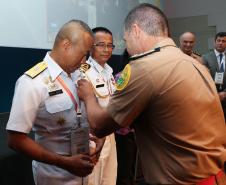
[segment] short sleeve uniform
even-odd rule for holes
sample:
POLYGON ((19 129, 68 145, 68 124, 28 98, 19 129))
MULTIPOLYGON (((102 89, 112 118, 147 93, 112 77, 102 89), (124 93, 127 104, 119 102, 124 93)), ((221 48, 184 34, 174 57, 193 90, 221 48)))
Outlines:
MULTIPOLYGON (((117 158, 115 138, 114 133, 107 136, 104 145, 100 154, 100 157, 98 162, 94 168, 93 172, 89 175, 89 181, 88 185, 115 185, 116 183, 117 169, 117 158)), ((107 63, 103 66, 102 66, 91 57, 86 62, 90 65, 90 69, 87 70, 85 74, 86 74, 86 78, 90 81, 92 85, 99 104, 102 107, 106 107, 109 101, 109 98, 111 94, 115 91, 115 81, 113 75, 112 76, 113 71, 112 69, 107 63)))
POLYGON ((124 79, 125 87, 115 92, 111 98, 108 106, 107 111, 114 120, 122 127, 127 127, 133 122, 137 139, 137 143, 140 153, 145 179, 149 184, 193 184, 218 172, 226 159, 226 131, 223 114, 214 83, 206 68, 176 48, 174 42, 169 38, 163 40, 156 45, 156 49, 160 47, 160 51, 130 62, 129 66, 125 72, 129 80, 124 79))
MULTIPOLYGON (((72 79, 67 76, 67 75, 53 59, 47 53, 43 63, 47 68, 33 79, 24 73, 17 81, 10 116, 7 126, 7 130, 11 130, 29 134, 32 128, 35 133, 35 141, 45 148, 55 153, 62 155, 71 155, 71 142, 70 138, 71 128, 77 124, 77 114, 71 99, 57 79, 59 76, 70 90, 78 103, 77 91, 75 87, 75 75, 71 73, 72 79)), ((82 184, 82 179, 73 175, 66 171, 57 167, 39 162, 33 160, 33 170, 35 183, 41 185, 49 184, 60 185, 64 184, 71 185, 78 185, 82 184)), ((81 107, 83 113, 81 122, 83 126, 88 126, 86 117, 84 104, 81 107)), ((40 66, 36 66, 37 69, 40 66)))

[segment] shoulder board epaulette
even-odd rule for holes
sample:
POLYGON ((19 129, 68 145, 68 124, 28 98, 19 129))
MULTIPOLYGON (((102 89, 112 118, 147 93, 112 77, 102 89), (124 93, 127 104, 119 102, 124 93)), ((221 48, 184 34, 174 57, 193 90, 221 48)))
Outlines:
POLYGON ((37 64, 27 71, 24 73, 33 79, 34 78, 37 76, 47 68, 47 64, 45 62, 41 62, 37 64))
POLYGON ((201 54, 195 51, 193 51, 193 53, 201 57, 201 54))
POLYGON ((79 71, 83 72, 84 73, 91 67, 90 64, 86 63, 82 63, 80 67, 79 66, 79 71))

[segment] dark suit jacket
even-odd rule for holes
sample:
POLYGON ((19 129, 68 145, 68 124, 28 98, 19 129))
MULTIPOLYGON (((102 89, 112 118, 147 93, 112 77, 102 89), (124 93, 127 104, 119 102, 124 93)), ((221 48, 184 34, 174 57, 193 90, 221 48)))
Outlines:
MULTIPOLYGON (((205 66, 209 69, 212 77, 214 79, 216 71, 217 72, 219 72, 219 67, 218 63, 217 58, 214 51, 212 51, 208 53, 203 55, 202 57, 202 61, 205 66)), ((220 92, 225 91, 226 93, 226 70, 224 74, 223 84, 221 88, 220 89, 220 85, 216 85, 217 91, 220 92)), ((224 113, 225 118, 226 120, 226 100, 225 100, 221 102, 224 113)), ((225 58, 226 60, 226 57, 225 58)))
MULTIPOLYGON (((203 55, 202 58, 203 63, 210 71, 212 78, 214 79, 216 71, 217 72, 219 72, 219 68, 217 58, 214 51, 210 51, 209 53, 203 55)), ((218 91, 218 92, 225 91, 226 91, 226 72, 225 70, 223 83, 222 88, 221 90, 219 85, 216 86, 218 91)))

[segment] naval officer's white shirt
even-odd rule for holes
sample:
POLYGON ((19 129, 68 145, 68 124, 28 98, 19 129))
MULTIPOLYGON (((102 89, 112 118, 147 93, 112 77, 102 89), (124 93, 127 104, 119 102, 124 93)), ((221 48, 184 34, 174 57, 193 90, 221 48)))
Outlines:
MULTIPOLYGON (((100 154, 100 157, 98 162, 94 168, 93 172, 90 174, 89 178, 88 185, 114 185, 116 184, 117 170, 117 160, 116 145, 114 135, 114 133, 111 134, 107 136, 104 145, 100 154)), ((115 83, 113 75, 112 76, 113 71, 111 67, 107 64, 105 63, 104 67, 103 67, 99 64, 91 57, 87 60, 87 63, 91 66, 90 68, 86 73, 94 88, 96 93, 98 92, 97 96, 98 102, 102 107, 106 107, 109 102, 110 95, 114 93, 115 89, 115 83), (101 87, 96 87, 101 84, 101 87)))
POLYGON ((93 57, 89 57, 89 60, 88 58, 87 63, 91 65, 91 66, 94 70, 96 74, 95 73, 96 78, 100 78, 100 81, 102 78, 105 82, 107 86, 109 93, 109 94, 113 94, 116 89, 115 88, 115 83, 114 78, 112 72, 113 74, 113 70, 106 62, 104 65, 104 67, 103 67, 99 64, 93 59, 91 58, 93 57))
MULTIPOLYGON (((77 102, 79 101, 75 84, 76 78, 77 77, 73 72, 71 75, 71 80, 68 76, 56 62, 47 53, 44 59, 48 66, 46 70, 33 79, 24 74, 17 80, 15 90, 10 116, 6 129, 25 133, 29 133, 32 128, 35 132, 35 139, 37 143, 51 151, 63 155, 71 155, 70 142, 70 132, 73 125, 77 124, 76 113, 74 106, 70 98, 65 91, 56 78, 60 76, 73 94, 77 102), (62 89, 63 93, 52 96, 49 95, 47 82, 50 77, 55 85, 62 89)), ((82 185, 82 179, 73 175, 66 171, 57 167, 39 162, 33 160, 33 167, 34 179, 38 185, 52 184, 55 185, 82 185)), ((88 124, 87 122, 86 115, 83 114, 81 124, 88 124)), ((82 105, 82 112, 85 113, 85 107, 82 105)))

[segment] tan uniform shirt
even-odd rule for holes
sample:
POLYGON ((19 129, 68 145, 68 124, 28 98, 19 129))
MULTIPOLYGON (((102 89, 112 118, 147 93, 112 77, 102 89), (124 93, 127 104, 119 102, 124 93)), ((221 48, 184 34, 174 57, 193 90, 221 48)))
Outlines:
POLYGON ((120 91, 116 91, 110 100, 107 110, 113 119, 120 125, 124 127, 129 126, 133 120, 135 126, 135 130, 137 137, 137 144, 140 152, 145 180, 151 184, 159 183, 164 184, 193 184, 218 172, 226 159, 226 129, 222 110, 214 82, 205 67, 183 53, 180 49, 176 48, 174 42, 170 39, 166 39, 158 43, 157 47, 161 47, 160 51, 131 62, 131 73, 129 81, 126 87, 120 91))
POLYGON ((201 56, 193 52, 192 53, 190 56, 199 62, 202 63, 202 59, 201 56))

